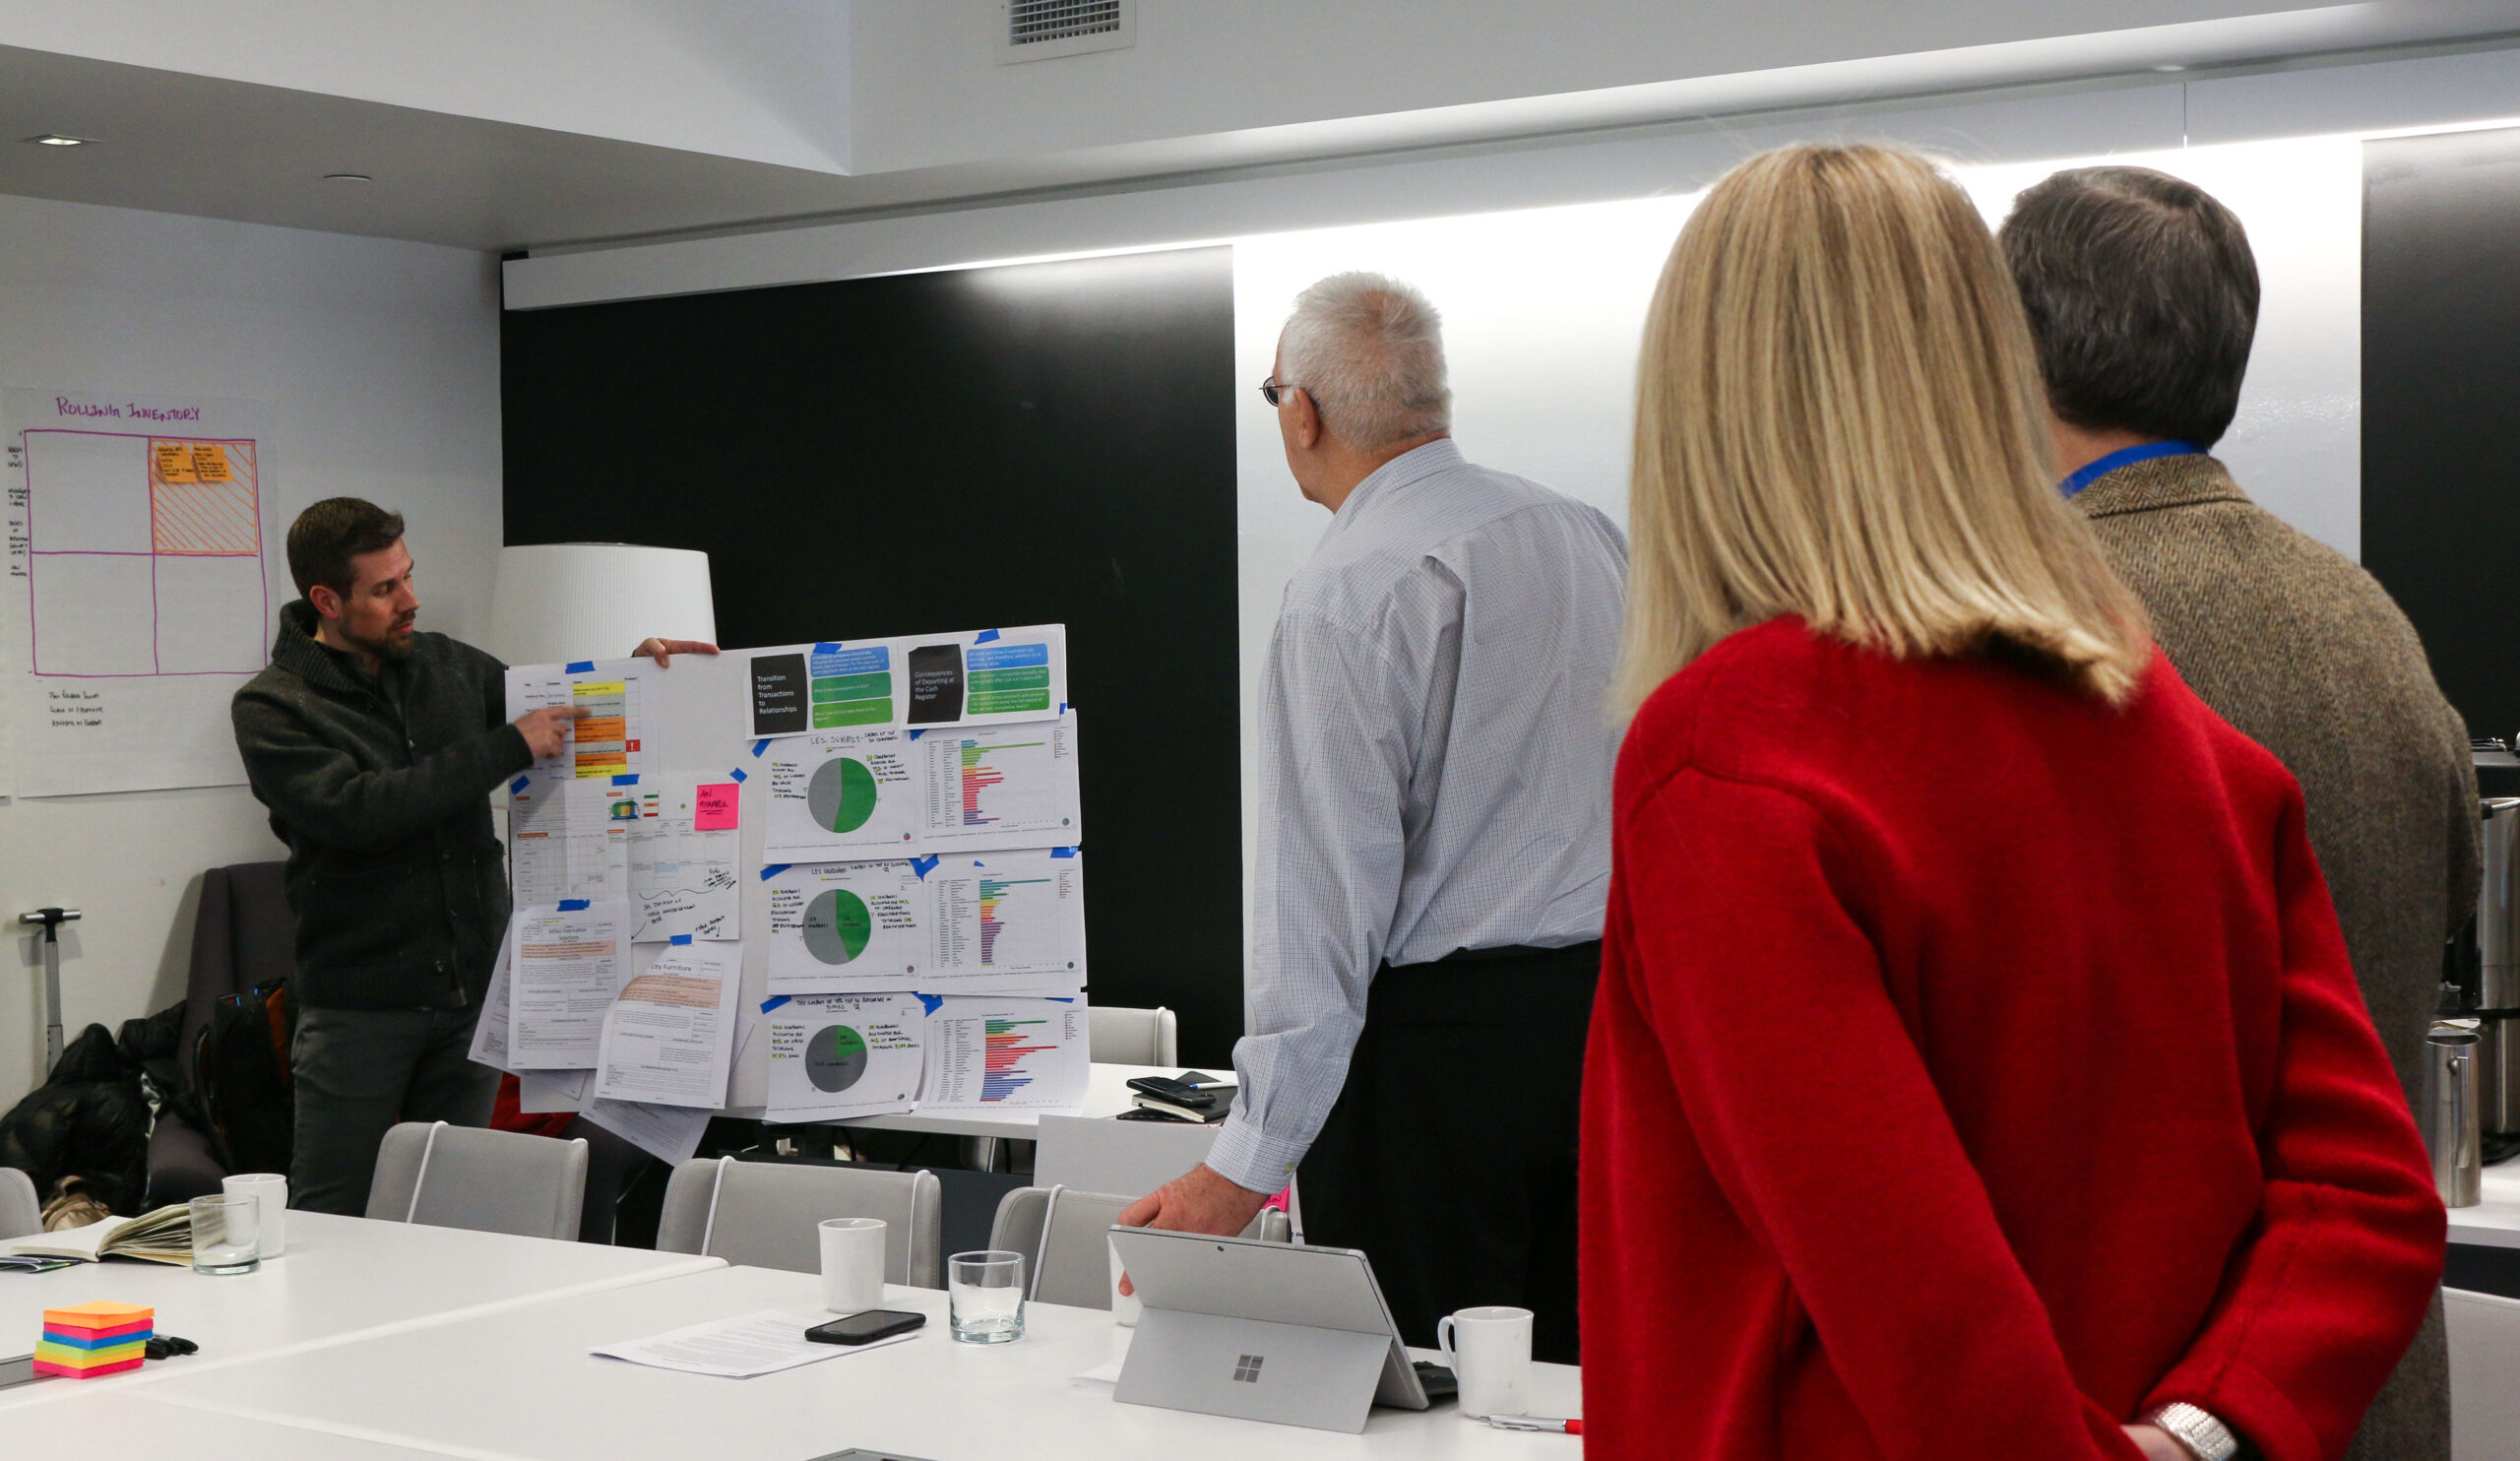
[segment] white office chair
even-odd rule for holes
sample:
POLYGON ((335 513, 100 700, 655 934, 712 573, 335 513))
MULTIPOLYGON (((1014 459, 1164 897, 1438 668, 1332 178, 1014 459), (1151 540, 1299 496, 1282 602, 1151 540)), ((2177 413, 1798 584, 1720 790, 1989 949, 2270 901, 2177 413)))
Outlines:
POLYGON ((941 1185, 932 1172, 900 1173, 795 1164, 696 1159, 679 1164, 669 1178, 660 1222, 657 1249, 721 1257, 731 1263, 812 1273, 820 1271, 819 1222, 833 1218, 873 1218, 886 1222, 886 1282, 932 1289, 942 1287, 941 1185))
POLYGON ((1165 1006, 1151 1009, 1120 1007, 1089 1006, 1089 1059, 1096 1062, 1150 1066, 1177 1067, 1177 1015, 1165 1006))
MULTIPOLYGON (((1111 1304, 1106 1231, 1136 1198, 1058 1187, 1014 1188, 1001 1199, 992 1226, 990 1243, 992 1249, 1024 1253, 1030 1297, 1043 1302, 1108 1310, 1111 1304)), ((1241 1236, 1276 1242, 1291 1242, 1291 1229, 1284 1211, 1264 1208, 1241 1236)))
POLYGON ((0 1167, 0 1239, 31 1236, 41 1232, 41 1211, 35 1187, 26 1173, 17 1169, 0 1167))
POLYGON ((2446 1318, 2452 1410, 2453 1455, 2456 1461, 2484 1461, 2520 1455, 2520 1393, 2508 1381, 2520 1368, 2520 1301, 2446 1287, 2442 1292, 2446 1318))
POLYGON ((369 1218, 569 1240, 579 1233, 588 1165, 588 1142, 438 1123, 405 1122, 391 1128, 381 1144, 364 1216, 369 1218))

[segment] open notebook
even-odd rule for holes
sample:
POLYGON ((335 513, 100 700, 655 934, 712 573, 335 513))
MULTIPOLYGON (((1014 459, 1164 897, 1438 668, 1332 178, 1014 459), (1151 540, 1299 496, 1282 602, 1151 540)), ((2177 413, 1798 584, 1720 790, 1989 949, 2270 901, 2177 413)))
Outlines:
POLYGON ((39 1234, 0 1242, 0 1254, 95 1261, 111 1255, 173 1264, 189 1264, 192 1260, 189 1207, 180 1204, 161 1207, 134 1218, 109 1218, 81 1227, 39 1234))

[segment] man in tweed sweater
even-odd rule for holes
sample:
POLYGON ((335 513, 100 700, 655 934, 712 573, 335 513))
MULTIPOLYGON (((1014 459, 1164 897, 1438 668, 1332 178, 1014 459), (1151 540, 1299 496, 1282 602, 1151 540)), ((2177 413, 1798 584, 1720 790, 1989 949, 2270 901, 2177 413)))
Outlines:
MULTIPOLYGON (((2001 233, 2039 346, 2065 490, 2089 520, 2114 566, 2148 604, 2158 641, 2194 691, 2231 723, 2271 750, 2301 783, 2313 842, 2368 1006, 2413 1104, 2419 1094, 2425 1034, 2436 1003, 2443 946, 2473 911, 2479 884, 2477 794, 2464 724, 2437 689, 2418 635, 2380 586, 2357 565, 2255 506, 2209 451, 2235 417, 2260 295, 2253 256, 2238 219, 2202 189, 2148 168, 2098 167, 2059 172, 2019 195, 2001 233)), ((2437 1299, 2431 1315, 2366 1418, 2349 1455, 2373 1461, 2448 1461, 2450 1438, 2446 1347, 2437 1299)))

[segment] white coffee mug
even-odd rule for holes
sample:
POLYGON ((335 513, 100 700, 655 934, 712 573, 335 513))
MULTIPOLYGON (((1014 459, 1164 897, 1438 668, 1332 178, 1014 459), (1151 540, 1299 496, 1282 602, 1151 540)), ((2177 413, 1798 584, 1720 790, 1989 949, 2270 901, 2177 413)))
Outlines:
POLYGON ((259 1199, 259 1254, 264 1260, 280 1256, 284 1252, 285 1216, 288 1200, 286 1176, 279 1174, 245 1174, 225 1176, 222 1181, 222 1193, 229 1196, 251 1196, 259 1199))
POLYGON ((1124 1268, 1115 1243, 1106 1239, 1106 1247, 1111 1295, 1111 1309, 1115 1322, 1124 1327, 1136 1327, 1142 1311, 1142 1301, 1133 1295, 1121 1295, 1119 1286, 1124 1274, 1124 1268))
POLYGON ((852 1313, 883 1306, 884 1298, 886 1222, 858 1217, 824 1220, 818 1226, 824 1307, 837 1313, 852 1313))
POLYGON ((1527 1308, 1493 1305, 1467 1308, 1438 1320, 1437 1338, 1444 1362, 1456 1376, 1461 1414, 1466 1418, 1482 1420, 1491 1415, 1527 1415, 1532 1386, 1533 1312, 1527 1308))

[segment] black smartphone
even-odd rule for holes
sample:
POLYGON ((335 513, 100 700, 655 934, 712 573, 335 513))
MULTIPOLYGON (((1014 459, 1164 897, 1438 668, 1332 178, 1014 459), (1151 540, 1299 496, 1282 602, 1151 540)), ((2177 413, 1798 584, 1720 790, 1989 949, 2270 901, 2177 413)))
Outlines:
POLYGON ((1129 1079, 1126 1084, 1129 1090, 1195 1109, 1212 1109, 1222 1098, 1230 1100, 1230 1092, 1193 1087, 1171 1077, 1144 1076, 1129 1079))
POLYGON ((861 1345, 909 1332, 923 1326, 926 1315, 917 1312, 873 1309, 863 1311, 809 1328, 804 1335, 809 1341, 848 1346, 861 1345))

